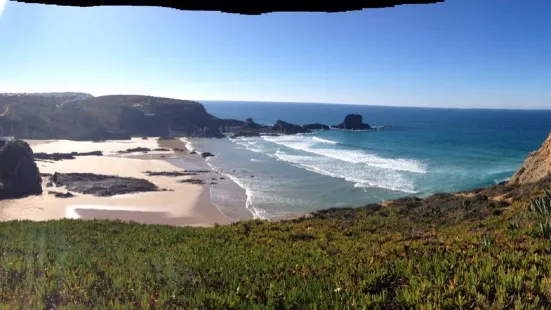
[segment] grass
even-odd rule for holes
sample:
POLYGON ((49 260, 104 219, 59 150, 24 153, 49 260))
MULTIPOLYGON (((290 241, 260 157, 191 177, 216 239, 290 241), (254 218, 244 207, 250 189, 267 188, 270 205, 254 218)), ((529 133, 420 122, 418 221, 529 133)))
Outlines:
MULTIPOLYGON (((474 198, 473 202, 457 201, 466 216, 460 216, 456 207, 436 211, 437 207, 398 202, 388 207, 371 206, 351 209, 333 209, 315 213, 312 218, 280 222, 251 221, 211 228, 186 228, 118 222, 65 220, 44 222, 17 221, 0 223, 0 304, 6 308, 133 309, 391 309, 417 308, 424 309, 538 309, 551 307, 551 243, 539 230, 539 224, 547 222, 547 215, 532 211, 529 198, 503 207, 482 203, 474 198), (482 212, 473 217, 473 208, 482 212)), ((442 197, 451 204, 450 197, 442 197)))

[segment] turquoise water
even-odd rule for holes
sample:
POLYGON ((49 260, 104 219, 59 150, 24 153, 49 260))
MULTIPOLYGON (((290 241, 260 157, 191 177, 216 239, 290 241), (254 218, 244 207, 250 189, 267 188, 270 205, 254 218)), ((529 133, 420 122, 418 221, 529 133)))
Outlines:
MULTIPOLYGON (((244 119, 251 116, 256 122, 270 124, 279 119, 300 124, 319 122, 327 124, 338 124, 349 112, 362 114, 365 122, 373 126, 381 126, 381 130, 357 132, 334 130, 291 136, 229 139, 195 142, 195 147, 213 152, 217 155, 207 161, 212 167, 228 175, 247 191, 249 207, 257 217, 270 218, 287 214, 337 206, 361 205, 407 195, 425 196, 437 192, 452 192, 490 185, 507 180, 521 164, 528 153, 539 147, 551 129, 551 111, 438 109, 316 104, 254 103, 229 102, 202 102, 209 112, 218 117, 244 119)), ((219 194, 217 200, 224 200, 219 194)))

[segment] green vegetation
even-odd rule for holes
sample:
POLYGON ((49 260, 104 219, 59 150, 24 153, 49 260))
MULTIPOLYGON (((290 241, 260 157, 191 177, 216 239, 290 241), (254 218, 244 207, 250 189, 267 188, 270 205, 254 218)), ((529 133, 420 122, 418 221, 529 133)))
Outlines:
POLYGON ((534 187, 531 196, 508 205, 494 203, 491 198, 437 195, 430 204, 411 198, 400 200, 389 206, 372 205, 360 208, 331 209, 314 213, 312 217, 281 222, 250 221, 232 225, 209 228, 182 228, 119 222, 66 220, 45 222, 6 222, 0 224, 0 303, 10 308, 51 308, 226 309, 276 308, 283 309, 361 309, 368 308, 399 309, 412 307, 426 309, 476 308, 485 309, 535 309, 551 307, 551 245, 549 239, 549 213, 541 211, 536 201, 549 201, 551 196, 534 187))

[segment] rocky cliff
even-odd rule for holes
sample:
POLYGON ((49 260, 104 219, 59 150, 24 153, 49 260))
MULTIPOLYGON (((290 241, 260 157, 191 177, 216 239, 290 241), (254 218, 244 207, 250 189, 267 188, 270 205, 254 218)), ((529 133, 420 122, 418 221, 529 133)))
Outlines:
POLYGON ((532 183, 539 181, 547 176, 551 175, 551 132, 549 136, 544 142, 540 149, 529 154, 525 161, 518 171, 513 175, 509 182, 512 185, 532 183))
POLYGON ((30 147, 26 142, 19 140, 10 140, 0 139, 0 200, 24 197, 30 195, 38 195, 42 194, 42 180, 37 166, 34 161, 33 152, 30 147))

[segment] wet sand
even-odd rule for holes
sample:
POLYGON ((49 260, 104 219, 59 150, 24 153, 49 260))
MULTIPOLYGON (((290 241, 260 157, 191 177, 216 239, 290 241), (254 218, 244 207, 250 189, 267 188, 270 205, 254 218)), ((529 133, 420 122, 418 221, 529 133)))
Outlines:
MULTIPOLYGON (((187 178, 213 178, 214 172, 205 175, 177 177, 159 176, 148 176, 144 171, 179 171, 184 170, 168 162, 172 159, 189 163, 204 161, 199 155, 191 155, 187 152, 173 151, 173 148, 185 149, 185 144, 179 140, 170 140, 158 141, 154 138, 146 139, 137 138, 123 141, 83 142, 61 140, 38 141, 34 140, 28 141, 34 152, 59 153, 103 151, 104 156, 85 156, 70 160, 52 161, 36 161, 41 173, 65 173, 76 172, 112 175, 145 179, 170 191, 129 194, 110 197, 99 197, 74 193, 77 196, 70 198, 56 198, 47 191, 66 192, 62 187, 46 187, 47 179, 43 179, 43 194, 39 196, 32 196, 21 199, 0 201, 0 220, 32 220, 39 221, 66 218, 93 219, 117 219, 125 221, 133 221, 150 224, 163 224, 181 226, 211 226, 215 224, 228 224, 236 220, 251 218, 251 214, 245 207, 245 203, 229 216, 223 214, 210 201, 210 184, 201 185, 177 182, 187 178), (121 154, 117 152, 136 147, 143 147, 151 149, 162 147, 171 149, 171 151, 154 151, 146 153, 121 154)), ((217 182, 232 182, 226 180, 217 182)))

